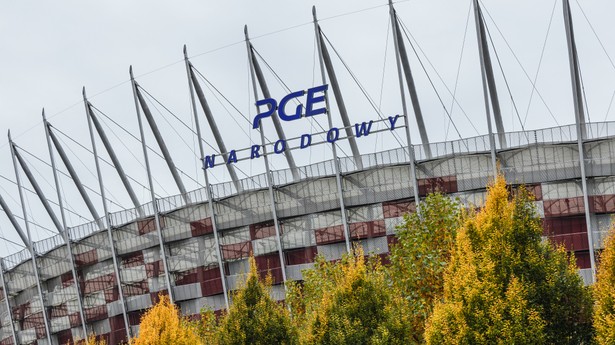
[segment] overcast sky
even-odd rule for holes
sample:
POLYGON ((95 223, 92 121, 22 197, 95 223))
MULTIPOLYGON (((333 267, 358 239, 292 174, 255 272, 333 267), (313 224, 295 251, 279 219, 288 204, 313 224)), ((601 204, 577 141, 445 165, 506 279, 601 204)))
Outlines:
MULTIPOLYGON (((84 184, 98 191, 92 155, 70 140, 91 148, 80 90, 85 85, 92 104, 136 137, 139 133, 127 68, 132 64, 139 84, 191 128, 193 125, 182 47, 186 43, 192 63, 233 105, 217 99, 210 89, 205 92, 229 148, 243 148, 259 142, 258 134, 234 107, 250 120, 255 112, 242 26, 248 25, 254 47, 293 92, 321 84, 310 8, 316 4, 322 30, 384 116, 402 113, 386 0, 322 1, 126 1, 20 1, 3 1, 0 22, 0 190, 15 214, 22 215, 16 186, 3 178, 15 179, 5 132, 10 129, 18 146, 49 162, 40 111, 44 107, 52 125, 70 137, 59 134, 84 184)), ((574 123, 574 119, 561 0, 483 1, 487 24, 495 49, 491 48, 506 131, 534 129, 574 123), (535 80, 537 91, 533 92, 530 80, 535 80)), ((421 62, 407 45, 430 140, 436 142, 487 133, 473 13, 470 0, 405 0, 394 5, 412 37, 421 62), (458 103, 453 106, 453 91, 458 103)), ((572 0, 571 4, 590 120, 595 122, 615 119, 610 107, 615 87, 615 67, 609 57, 615 57, 615 40, 612 21, 615 3, 607 0, 572 0)), ((151 97, 149 103, 189 190, 204 184, 194 135, 151 97)), ((146 179, 140 143, 101 115, 110 137, 128 174, 145 186, 146 179)), ((379 117, 330 47, 352 123, 379 117)), ((92 220, 70 179, 63 177, 61 182, 67 208, 69 227, 92 220)), ((53 226, 34 194, 26 193, 34 240, 52 236, 53 226)), ((113 211, 132 206, 112 167, 102 166, 113 211)), ((156 193, 163 196, 179 193, 163 161, 151 154, 156 193)), ((395 148, 401 145, 389 132, 357 140, 362 154, 395 148)), ((24 153, 48 199, 57 201, 50 167, 24 153)), ((288 138, 319 130, 315 121, 326 127, 326 117, 283 124, 288 138)), ((324 145, 294 153, 299 166, 331 158, 330 147, 324 145)), ((287 92, 262 62, 273 97, 280 99, 287 92)), ((263 161, 239 163, 240 177, 264 172, 263 161)), ((0 236, 20 242, 4 215, 0 213, 0 236)), ((212 183, 230 180, 225 167, 213 169, 212 183)), ((149 191, 142 185, 132 183, 142 203, 149 202, 149 191)), ((205 140, 215 146, 209 128, 200 113, 205 140)), ((1 239, 0 248, 8 253, 21 248, 1 239)), ((287 168, 283 158, 272 159, 274 170, 287 168)), ((157 150, 150 130, 146 127, 146 142, 157 150)), ((89 192, 102 216, 101 197, 89 192)), ((411 122, 414 145, 420 142, 415 123, 411 122)), ((334 124, 341 125, 337 107, 333 106, 334 124)), ((267 137, 276 138, 269 122, 267 137)), ((340 144, 344 152, 350 152, 346 144, 340 144)), ((99 141, 101 156, 107 157, 99 141)))

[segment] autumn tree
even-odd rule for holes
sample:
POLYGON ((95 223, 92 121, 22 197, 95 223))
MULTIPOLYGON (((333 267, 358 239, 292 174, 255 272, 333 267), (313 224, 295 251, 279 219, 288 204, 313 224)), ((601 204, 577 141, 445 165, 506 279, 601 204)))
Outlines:
POLYGON ((594 323, 596 331, 596 342, 599 344, 615 344, 615 225, 612 225, 604 245, 604 249, 600 256, 600 263, 597 274, 597 280, 594 286, 594 290, 596 302, 595 304, 594 323))
POLYGON ((288 310, 281 304, 276 303, 270 296, 271 276, 264 282, 260 281, 254 258, 250 257, 250 268, 245 284, 233 297, 233 302, 228 313, 221 321, 215 337, 216 342, 221 345, 232 345, 253 344, 257 345, 280 344, 297 344, 297 332, 292 324, 288 310))
POLYGON ((457 229, 462 219, 462 209, 458 202, 440 193, 428 195, 420 204, 420 212, 404 215, 404 221, 398 228, 397 236, 398 242, 390 249, 390 264, 387 268, 393 286, 401 295, 407 306, 411 319, 411 324, 414 341, 423 342, 424 324, 431 313, 435 299, 443 293, 443 274, 451 253, 457 229))
POLYGON ((589 290, 585 288, 575 266, 562 248, 557 248, 541 238, 542 230, 541 221, 529 194, 523 188, 513 197, 507 190, 504 178, 500 176, 488 188, 486 203, 483 209, 468 217, 458 231, 450 262, 444 273, 444 287, 442 300, 437 302, 426 327, 425 338, 428 344, 452 343, 457 344, 578 344, 589 343, 592 338, 591 314, 592 304, 589 290))
POLYGON ((203 344, 199 338, 195 326, 187 320, 181 317, 178 309, 175 305, 171 303, 168 296, 161 295, 159 302, 148 310, 143 316, 140 323, 139 336, 132 340, 130 344, 137 345, 184 345, 203 344))
POLYGON ((315 269, 304 271, 303 287, 296 285, 291 286, 288 300, 293 310, 295 318, 299 324, 302 344, 408 344, 409 337, 408 319, 404 312, 399 294, 394 293, 387 280, 385 272, 377 256, 366 261, 362 248, 357 247, 353 255, 345 255, 340 262, 327 262, 320 256, 316 259, 315 269))

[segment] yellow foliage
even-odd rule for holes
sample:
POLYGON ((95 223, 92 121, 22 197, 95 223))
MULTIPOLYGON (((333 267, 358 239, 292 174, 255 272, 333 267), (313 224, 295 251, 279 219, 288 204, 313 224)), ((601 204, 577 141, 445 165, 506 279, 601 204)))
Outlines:
POLYGON ((596 331, 596 340, 598 344, 615 344, 615 225, 612 225, 607 238, 605 242, 604 249, 600 257, 600 263, 597 275, 597 280, 594 286, 594 291, 596 300, 594 318, 594 324, 596 331))
POLYGON ((139 336, 131 340, 131 344, 136 345, 187 345, 202 344, 202 341, 198 338, 196 327, 185 319, 181 318, 178 308, 170 302, 168 296, 161 295, 159 303, 151 308, 143 315, 140 325, 139 336))
POLYGON ((90 334, 87 339, 87 345, 107 345, 106 341, 102 338, 98 338, 94 335, 96 334, 90 334))

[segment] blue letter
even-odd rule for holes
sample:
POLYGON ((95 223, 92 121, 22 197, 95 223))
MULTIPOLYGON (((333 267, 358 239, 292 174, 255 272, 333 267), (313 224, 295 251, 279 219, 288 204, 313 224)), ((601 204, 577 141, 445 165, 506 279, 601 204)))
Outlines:
POLYGON ((296 92, 291 93, 284 97, 280 102, 278 112, 280 118, 285 121, 290 121, 295 120, 301 118, 303 105, 301 104, 297 105, 295 112, 295 114, 291 115, 287 115, 285 111, 285 107, 288 101, 295 98, 305 95, 305 91, 301 90, 296 92))
POLYGON ((237 163, 237 159, 236 152, 235 150, 231 150, 229 153, 228 159, 227 161, 227 165, 231 163, 237 163))
POLYGON ((303 134, 301 137, 300 144, 300 148, 302 149, 306 148, 310 146, 312 141, 312 137, 311 134, 303 134), (307 142, 304 141, 307 140, 307 142))
POLYGON ((359 128, 359 124, 355 124, 355 134, 357 138, 361 137, 362 136, 368 136, 370 133, 373 122, 374 121, 370 121, 368 125, 366 122, 362 122, 359 128))
POLYGON ((389 116, 388 119, 390 123, 390 129, 391 131, 395 129, 396 122, 400 116, 401 115, 395 115, 395 117, 389 116))
POLYGON ((335 127, 333 127, 328 131, 327 136, 327 140, 329 143, 333 143, 339 139, 339 129, 335 127))
POLYGON ((259 158, 260 156, 259 149, 260 151, 260 146, 258 145, 252 145, 251 148, 251 155, 250 159, 259 158))
POLYGON ((204 169, 213 168, 215 164, 215 154, 214 154, 210 156, 205 156, 205 158, 203 160, 204 169))
POLYGON ((328 89, 328 85, 326 84, 324 85, 308 89, 307 94, 306 108, 306 112, 305 116, 307 117, 326 113, 327 109, 323 108, 313 109, 314 104, 319 103, 325 101, 324 95, 319 96, 315 97, 315 93, 320 92, 324 92, 328 89))
POLYGON ((268 105, 269 109, 266 111, 255 116, 254 120, 253 121, 253 129, 255 129, 259 127, 261 118, 262 119, 268 117, 272 115, 276 109, 277 103, 274 99, 268 98, 267 99, 259 100, 256 102, 256 106, 259 107, 263 105, 268 105))
POLYGON ((286 141, 281 139, 279 139, 274 145, 274 152, 277 154, 283 153, 286 149, 286 141), (281 148, 279 147, 280 145, 281 147, 281 148))

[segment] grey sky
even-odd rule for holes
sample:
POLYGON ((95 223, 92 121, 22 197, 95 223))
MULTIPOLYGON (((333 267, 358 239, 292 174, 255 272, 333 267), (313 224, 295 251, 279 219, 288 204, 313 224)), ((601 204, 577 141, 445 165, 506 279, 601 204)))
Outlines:
MULTIPOLYGON (((298 90, 321 84, 315 52, 311 5, 316 5, 323 30, 385 116, 401 112, 397 80, 389 24, 388 9, 384 0, 336 1, 103 1, 26 1, 3 2, 0 17, 0 175, 14 179, 5 133, 10 128, 18 145, 48 161, 40 113, 44 106, 53 125, 89 149, 90 145, 80 90, 85 85, 92 103, 132 133, 138 135, 137 121, 128 78, 128 66, 132 64, 139 84, 191 127, 192 123, 187 82, 182 57, 182 44, 187 44, 192 63, 248 118, 254 114, 242 25, 248 24, 254 46, 291 89, 298 90)), ((544 0, 484 1, 487 23, 521 120, 527 117, 525 128, 542 128, 574 122, 561 1, 544 0), (536 86, 550 112, 535 92, 530 105, 531 84, 507 45, 511 47, 531 79, 535 77, 553 8, 554 13, 536 86)), ((420 57, 463 138, 486 132, 474 20, 471 12, 465 43, 463 41, 471 0, 409 0, 395 4, 401 18, 426 55, 420 57), (452 92, 460 65, 456 96, 461 107, 451 108, 452 98, 431 66, 435 68, 452 92), (462 45, 465 51, 459 66, 462 45)), ((582 8, 609 55, 615 57, 612 17, 615 7, 612 1, 571 0, 579 53, 591 121, 613 120, 613 113, 607 113, 615 87, 615 69, 583 15, 582 8)), ((180 169, 202 184, 194 135, 159 106, 153 111, 180 169)), ((431 142, 458 138, 417 59, 409 51, 431 142)), ((219 103, 208 90, 207 95, 229 148, 243 148, 258 140, 258 133, 226 103, 219 103)), ((140 144, 105 119, 111 138, 128 173, 144 185, 146 180, 140 144)), ((376 119, 377 115, 335 56, 335 65, 352 122, 376 119)), ((84 183, 98 191, 92 156, 68 139, 62 138, 84 183)), ((500 70, 495 66, 506 131, 522 129, 500 70)), ((157 193, 164 196, 178 193, 163 161, 152 157, 157 193)), ((358 140, 360 149, 366 153, 400 146, 389 133, 358 140)), ((112 199, 123 207, 132 206, 113 170, 105 165, 103 172, 112 199)), ((48 199, 56 200, 50 168, 28 156, 48 199)), ((68 178, 61 178, 68 207, 86 218, 91 218, 68 178)), ((330 149, 324 145, 295 153, 299 166, 330 158, 330 149)), ((51 229, 52 225, 34 194, 28 194, 28 203, 32 221, 51 229)), ((0 191, 15 212, 21 215, 16 186, 0 178, 0 191)), ((317 130, 313 122, 305 121, 284 125, 289 137, 317 130)), ((252 175, 263 172, 262 160, 238 165, 245 174, 252 175)), ((13 240, 18 239, 4 215, 0 214, 0 235, 13 240)), ((274 98, 287 94, 269 71, 265 71, 274 98)), ((216 168, 212 182, 229 180, 225 168, 216 168)), ((33 226, 33 239, 47 238, 51 233, 33 226)), ((142 203, 148 201, 147 189, 133 184, 142 203)), ((88 221, 71 214, 68 225, 75 225, 88 221)), ((1 251, 14 252, 19 247, 1 242, 1 251)), ((287 168, 280 156, 272 161, 276 169, 287 168)), ((197 183, 183 175, 188 189, 198 188, 197 183)), ((209 130, 202 119, 206 140, 214 145, 209 130)), ((101 215, 101 198, 90 192, 101 215)), ((147 127, 147 144, 156 147, 147 127)), ((420 142, 413 123, 413 143, 420 142)), ((335 124, 342 123, 334 106, 335 124)), ((267 136, 276 137, 269 123, 267 136)), ((326 128, 325 118, 317 119, 326 128)))

